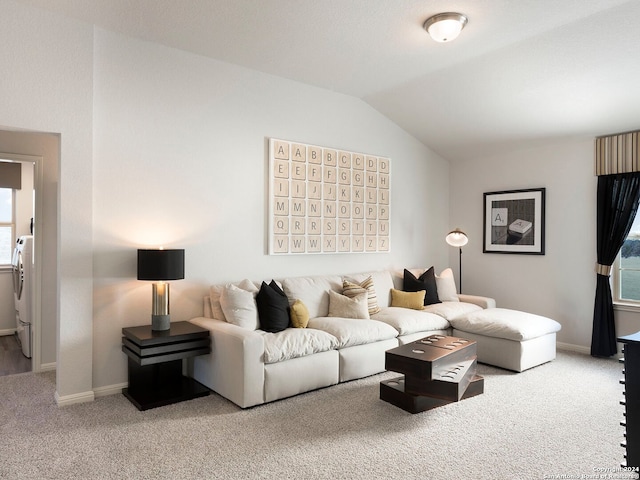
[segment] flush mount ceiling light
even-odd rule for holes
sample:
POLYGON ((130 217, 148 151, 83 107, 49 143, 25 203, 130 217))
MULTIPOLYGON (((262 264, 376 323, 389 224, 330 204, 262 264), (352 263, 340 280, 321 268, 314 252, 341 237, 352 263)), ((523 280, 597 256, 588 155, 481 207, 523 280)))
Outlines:
POLYGON ((441 13, 428 18, 423 25, 423 27, 436 42, 448 42, 457 38, 461 31, 468 22, 468 18, 463 14, 451 12, 441 13))

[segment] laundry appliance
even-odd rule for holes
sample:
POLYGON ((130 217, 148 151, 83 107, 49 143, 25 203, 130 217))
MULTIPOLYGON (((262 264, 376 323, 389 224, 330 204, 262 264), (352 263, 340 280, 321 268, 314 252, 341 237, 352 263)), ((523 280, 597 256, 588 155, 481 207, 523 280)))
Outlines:
POLYGON ((17 239, 12 258, 12 268, 14 295, 16 318, 16 334, 18 341, 21 345, 22 351, 27 358, 31 358, 32 354, 32 329, 33 307, 33 293, 34 259, 33 236, 29 235, 27 236, 22 236, 17 239))

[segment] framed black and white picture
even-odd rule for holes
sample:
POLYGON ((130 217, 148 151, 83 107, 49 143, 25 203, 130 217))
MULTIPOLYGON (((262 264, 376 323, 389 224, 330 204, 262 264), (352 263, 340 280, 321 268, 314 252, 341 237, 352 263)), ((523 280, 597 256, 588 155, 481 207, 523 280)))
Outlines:
POLYGON ((483 253, 494 253, 545 255, 545 188, 529 189, 484 193, 484 224, 483 253))

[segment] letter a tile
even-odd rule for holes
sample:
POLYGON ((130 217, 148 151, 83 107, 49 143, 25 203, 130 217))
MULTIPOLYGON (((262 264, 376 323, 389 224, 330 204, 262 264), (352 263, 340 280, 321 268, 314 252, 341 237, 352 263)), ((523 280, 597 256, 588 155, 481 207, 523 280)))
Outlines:
POLYGON ((273 143, 273 154, 275 159, 289 160, 289 143, 283 141, 275 140, 273 143))

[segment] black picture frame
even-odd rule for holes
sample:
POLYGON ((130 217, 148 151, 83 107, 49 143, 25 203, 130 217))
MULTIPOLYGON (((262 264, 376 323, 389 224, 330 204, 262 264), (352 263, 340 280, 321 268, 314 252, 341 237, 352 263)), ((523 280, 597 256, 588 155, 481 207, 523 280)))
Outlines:
POLYGON ((545 188, 526 189, 492 192, 484 193, 483 219, 483 253, 545 255, 545 188))

